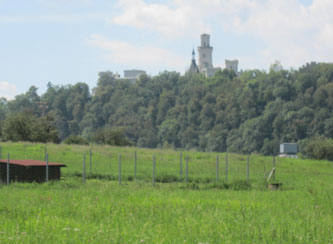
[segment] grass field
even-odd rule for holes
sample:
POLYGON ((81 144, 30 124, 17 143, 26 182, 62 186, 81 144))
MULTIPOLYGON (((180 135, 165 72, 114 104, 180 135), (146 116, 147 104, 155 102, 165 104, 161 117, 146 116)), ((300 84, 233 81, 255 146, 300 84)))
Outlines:
MULTIPOLYGON (((246 183, 246 156, 233 154, 228 154, 228 182, 225 181, 225 154, 193 152, 182 152, 182 179, 180 175, 180 152, 169 150, 155 150, 98 146, 92 146, 92 172, 90 176, 89 157, 89 147, 47 144, 47 149, 50 161, 64 163, 68 166, 62 169, 62 178, 61 182, 38 183, 14 183, 9 186, 0 185, 0 243, 211 243, 333 243, 333 162, 295 159, 276 159, 276 181, 284 184, 280 191, 268 191, 264 179, 268 172, 272 167, 272 157, 250 155, 250 180, 246 183), (84 151, 86 155, 87 184, 82 183, 82 164, 84 151), (186 154, 189 158, 189 184, 184 183, 186 154), (122 161, 122 185, 118 186, 118 163, 120 153, 122 161), (156 187, 152 187, 153 153, 156 158, 156 187), (134 180, 134 154, 137 150, 137 176, 134 180), (216 156, 219 156, 219 181, 216 183, 216 156)), ((1 143, 3 159, 9 152, 12 159, 44 159, 44 145, 24 143, 1 143)))

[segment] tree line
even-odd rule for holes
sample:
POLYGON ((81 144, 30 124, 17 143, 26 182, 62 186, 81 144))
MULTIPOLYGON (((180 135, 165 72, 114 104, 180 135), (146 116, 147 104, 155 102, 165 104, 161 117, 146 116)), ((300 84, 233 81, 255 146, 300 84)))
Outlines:
POLYGON ((115 79, 111 71, 100 72, 96 87, 90 90, 87 84, 79 83, 72 85, 56 85, 48 83, 46 93, 38 95, 37 88, 33 86, 24 94, 16 96, 14 100, 0 99, 0 128, 2 140, 46 141, 76 143, 102 143, 114 145, 130 145, 153 148, 160 147, 190 149, 222 152, 226 151, 246 153, 257 152, 267 155, 276 153, 281 142, 297 142, 304 149, 315 140, 333 140, 333 64, 323 63, 309 63, 296 70, 286 70, 276 64, 267 72, 259 70, 246 70, 237 75, 231 70, 220 70, 212 77, 207 78, 200 74, 189 74, 181 75, 176 72, 163 72, 156 76, 142 75, 134 84, 127 80, 115 79), (44 102, 47 106, 44 117, 38 102, 44 102))

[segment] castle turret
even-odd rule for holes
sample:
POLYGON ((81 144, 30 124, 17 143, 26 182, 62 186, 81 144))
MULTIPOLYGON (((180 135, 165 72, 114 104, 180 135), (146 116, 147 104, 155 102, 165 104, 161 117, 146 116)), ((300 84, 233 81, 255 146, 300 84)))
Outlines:
POLYGON ((198 47, 199 59, 199 69, 201 73, 204 69, 213 69, 212 58, 213 47, 210 46, 210 35, 206 34, 202 34, 201 37, 201 46, 198 47))
POLYGON ((237 75, 238 71, 238 62, 239 64, 238 60, 234 59, 236 60, 225 60, 225 63, 226 69, 234 70, 234 71, 237 75))

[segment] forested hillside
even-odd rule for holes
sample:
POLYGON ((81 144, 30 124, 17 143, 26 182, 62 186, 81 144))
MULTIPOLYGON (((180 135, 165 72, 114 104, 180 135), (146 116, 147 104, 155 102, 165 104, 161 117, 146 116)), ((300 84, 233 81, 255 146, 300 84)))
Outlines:
POLYGON ((188 74, 184 76, 174 72, 165 72, 153 77, 143 76, 134 84, 124 80, 115 80, 110 72, 101 72, 96 87, 91 90, 84 82, 75 85, 59 86, 49 83, 46 92, 39 97, 36 87, 31 87, 27 93, 18 96, 12 101, 1 100, 0 105, 1 136, 3 140, 12 140, 43 141, 43 137, 21 137, 19 132, 15 138, 11 137, 12 130, 23 130, 38 131, 34 122, 35 130, 29 125, 29 121, 38 121, 38 127, 51 133, 46 140, 61 141, 72 135, 80 135, 88 141, 112 144, 130 144, 142 147, 167 147, 213 151, 259 152, 265 154, 273 154, 280 142, 302 142, 308 138, 333 138, 333 64, 310 63, 297 70, 285 70, 274 67, 268 72, 257 70, 244 71, 237 76, 233 71, 225 70, 218 72, 214 77, 206 78, 200 74, 194 75, 188 74), (46 102, 47 106, 44 118, 38 105, 40 101, 46 102), (55 137, 58 130, 58 139, 55 137))

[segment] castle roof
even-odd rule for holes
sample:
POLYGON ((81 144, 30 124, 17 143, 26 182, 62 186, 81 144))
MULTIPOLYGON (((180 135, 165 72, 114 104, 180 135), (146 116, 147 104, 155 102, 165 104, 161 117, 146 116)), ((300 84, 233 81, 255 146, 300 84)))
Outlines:
POLYGON ((188 73, 199 73, 199 70, 197 65, 194 59, 193 58, 190 66, 190 67, 188 71, 188 73))
POLYGON ((193 48, 192 55, 192 59, 190 67, 188 71, 186 72, 191 73, 199 73, 199 69, 196 63, 195 58, 195 52, 193 48))

